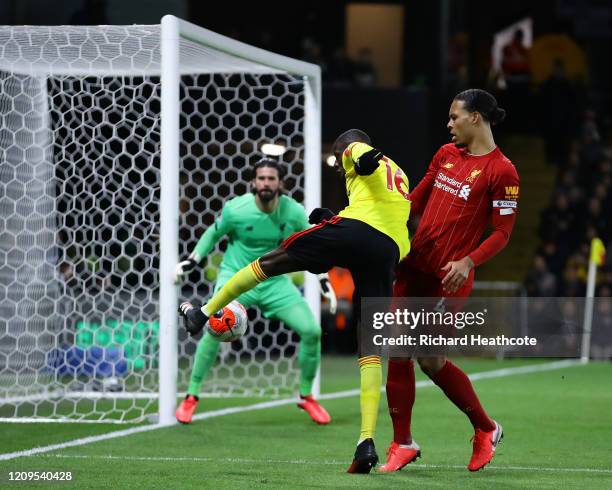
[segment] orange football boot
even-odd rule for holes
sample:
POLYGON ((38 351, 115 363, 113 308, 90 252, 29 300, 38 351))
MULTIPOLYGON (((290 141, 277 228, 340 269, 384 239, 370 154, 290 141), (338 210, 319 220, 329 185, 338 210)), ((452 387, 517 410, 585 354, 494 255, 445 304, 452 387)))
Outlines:
POLYGON ((421 451, 419 445, 414 441, 409 445, 400 445, 394 441, 390 445, 387 451, 387 462, 378 469, 379 472, 386 472, 399 471, 405 466, 419 458, 421 455, 421 451))
POLYGON ((183 424, 189 424, 192 420, 193 415, 196 409, 199 402, 199 398, 193 395, 188 394, 176 410, 175 414, 177 421, 183 424))
POLYGON ((485 467, 492 459, 495 453, 496 447, 503 437, 503 430, 501 425, 494 421, 495 425, 495 429, 489 432, 485 432, 477 428, 472 439, 473 447, 473 452, 468 467, 469 471, 477 471, 485 467))
POLYGON ((312 394, 307 396, 300 396, 301 401, 296 405, 301 409, 307 412, 311 419, 318 424, 323 425, 328 424, 331 420, 331 418, 327 411, 312 397, 312 394))

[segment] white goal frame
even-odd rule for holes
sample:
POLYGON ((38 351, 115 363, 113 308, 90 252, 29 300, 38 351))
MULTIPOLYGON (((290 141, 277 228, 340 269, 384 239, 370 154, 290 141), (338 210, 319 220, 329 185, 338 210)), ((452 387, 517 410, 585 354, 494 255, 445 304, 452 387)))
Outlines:
MULTIPOLYGON (((247 191, 250 159, 258 158, 264 143, 282 143, 287 147, 288 193, 295 192, 308 212, 321 205, 321 67, 260 49, 218 34, 168 14, 156 25, 108 26, 0 26, 0 82, 8 84, 3 98, 1 151, 15 147, 2 170, 14 192, 0 195, 2 210, 18 224, 1 234, 0 253, 7 257, 0 284, 0 308, 3 314, 0 336, 0 422, 126 423, 148 420, 164 426, 175 424, 175 408, 185 384, 183 360, 194 353, 194 339, 185 339, 177 310, 181 290, 187 299, 201 300, 210 290, 211 276, 196 284, 195 274, 180 287, 174 284, 173 272, 179 258, 218 212, 225 199, 247 191), (133 319, 149 324, 146 352, 138 354, 141 367, 132 368, 133 356, 123 358, 128 375, 117 374, 110 359, 95 357, 78 344, 79 318, 92 339, 98 326, 105 336, 119 324, 118 335, 141 335, 131 325, 133 319), (40 159, 48 172, 36 178, 51 189, 42 196, 54 206, 33 207, 38 201, 24 191, 28 174, 23 170, 16 179, 19 164, 31 173, 40 159), (85 178, 76 172, 71 182, 63 173, 78 166, 79 158, 88 163, 88 176, 108 175, 110 184, 83 184, 85 178), (20 232, 29 240, 39 232, 28 218, 44 219, 45 244, 19 243, 20 232), (26 268, 25 253, 32 249, 45 269, 40 277, 26 268), (82 242, 102 244, 102 251, 69 250, 82 242), (126 239, 114 235, 133 226, 143 235, 126 239), (102 230, 93 237, 64 235, 82 227, 86 232, 102 230), (49 153, 40 158, 27 153, 30 148, 49 153), (67 185, 64 202, 55 186, 67 185), (35 126, 25 121, 30 112, 37 117, 35 126), (27 296, 30 279, 38 296, 27 296), (113 375, 102 373, 101 365, 111 365, 113 375), (205 118, 225 111, 229 118, 205 118), (242 144, 224 152, 227 142, 242 144), (24 204, 18 211, 14 203, 23 197, 24 204), (78 217, 71 221, 62 220, 72 212, 78 217), (138 286, 141 297, 131 296, 138 286), (47 310, 38 310, 38 300, 47 310), (48 292, 47 285, 59 287, 48 292)), ((257 313, 253 327, 243 344, 226 350, 227 362, 214 368, 211 378, 221 380, 211 392, 225 396, 281 394, 294 378, 296 337, 286 333, 257 313), (240 362, 246 358, 250 371, 231 377, 232 359, 240 362), (233 383, 254 378, 267 383, 233 383)), ((319 285, 315 275, 304 274, 304 295, 316 318, 320 317, 319 285)), ((312 394, 319 395, 321 374, 317 372, 312 394)), ((106 356, 105 345, 102 341, 95 354, 106 356)), ((111 355, 124 356, 123 343, 111 355)))
MULTIPOLYGON (((180 106, 179 96, 180 76, 180 38, 209 47, 221 52, 269 67, 276 71, 302 76, 305 82, 304 127, 304 161, 305 183, 304 206, 308 211, 321 205, 321 71, 319 66, 297 60, 254 47, 221 35, 170 15, 165 15, 161 21, 161 153, 160 176, 161 181, 160 212, 160 289, 159 302, 160 314, 159 403, 159 424, 168 425, 176 423, 174 411, 176 407, 178 363, 178 327, 177 323, 178 289, 173 282, 173 272, 178 261, 179 211, 179 129, 180 106)), ((320 298, 315 275, 305 274, 305 296, 316 318, 320 317, 320 298)), ((313 390, 316 396, 319 391, 319 374, 313 390)))

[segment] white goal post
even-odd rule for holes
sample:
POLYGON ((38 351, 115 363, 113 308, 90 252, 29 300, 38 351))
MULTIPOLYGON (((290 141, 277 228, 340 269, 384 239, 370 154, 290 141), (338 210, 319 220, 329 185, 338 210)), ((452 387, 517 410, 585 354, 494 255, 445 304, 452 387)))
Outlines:
MULTIPOLYGON (((308 210, 320 207, 321 151, 321 74, 318 66, 279 55, 233 40, 167 14, 161 20, 162 80, 161 179, 168 185, 162 185, 161 203, 160 260, 160 366, 168 365, 174 368, 166 372, 160 371, 159 423, 170 424, 175 422, 174 413, 176 398, 177 337, 176 312, 178 306, 176 289, 172 281, 173 272, 178 259, 178 210, 179 126, 180 40, 184 39, 254 63, 269 67, 282 72, 303 76, 305 80, 304 123, 304 164, 305 184, 304 205, 308 210)), ((306 274, 305 293, 316 318, 320 317, 320 299, 315 277, 306 274)))
MULTIPOLYGON (((280 143, 288 149, 280 159, 287 168, 286 192, 303 203, 308 211, 321 205, 321 76, 319 67, 244 44, 169 15, 156 26, 0 26, 0 300, 0 421, 137 422, 148 419, 157 411, 159 424, 173 424, 177 394, 185 390, 196 343, 178 327, 177 298, 196 299, 211 293, 215 276, 213 256, 205 273, 193 272, 181 289, 172 283, 172 274, 179 257, 190 251, 227 199, 248 191, 249 166, 259 157, 262 143, 280 143)), ((297 386, 296 337, 252 312, 252 328, 241 344, 221 351, 226 361, 215 368, 204 390, 224 395, 292 394, 297 386)), ((321 309, 316 277, 306 273, 304 292, 317 318, 321 309)), ((212 253, 218 257, 223 250, 223 242, 212 253)))

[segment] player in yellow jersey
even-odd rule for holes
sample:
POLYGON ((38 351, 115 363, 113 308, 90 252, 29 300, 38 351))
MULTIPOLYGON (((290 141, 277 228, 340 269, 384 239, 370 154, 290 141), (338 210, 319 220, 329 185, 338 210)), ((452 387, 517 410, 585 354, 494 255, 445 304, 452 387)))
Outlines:
MULTIPOLYGON (((396 164, 371 145, 370 137, 361 130, 351 129, 340 135, 333 145, 337 168, 345 177, 349 205, 337 215, 325 208, 314 209, 308 221, 315 226, 290 236, 277 248, 240 270, 202 307, 195 307, 189 302, 182 303, 179 309, 189 333, 198 333, 208 321, 219 321, 220 311, 235 298, 271 277, 302 270, 318 273, 326 272, 334 266, 347 268, 351 272, 355 284, 354 303, 358 316, 361 311, 361 297, 391 297, 395 265, 410 251, 407 225, 410 209, 408 178, 396 164)), ((361 431, 354 458, 348 473, 368 473, 379 462, 373 441, 382 383, 380 355, 364 355, 360 352, 359 362, 361 381, 361 431)))

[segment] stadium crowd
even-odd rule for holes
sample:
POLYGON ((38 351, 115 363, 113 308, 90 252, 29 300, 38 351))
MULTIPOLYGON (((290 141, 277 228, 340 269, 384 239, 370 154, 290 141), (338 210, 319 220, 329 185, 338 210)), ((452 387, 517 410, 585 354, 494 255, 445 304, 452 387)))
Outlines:
MULTIPOLYGON (((612 227, 608 218, 612 212, 612 140, 609 129, 599 122, 595 111, 588 109, 583 111, 580 122, 568 144, 568 151, 554 162, 558 167, 555 186, 549 207, 544 210, 541 216, 539 231, 539 246, 533 262, 533 267, 525 281, 529 296, 560 296, 577 297, 585 294, 591 238, 600 237, 609 251, 612 246, 612 227)), ((610 297, 612 293, 612 262, 609 255, 598 276, 596 296, 610 297)))

